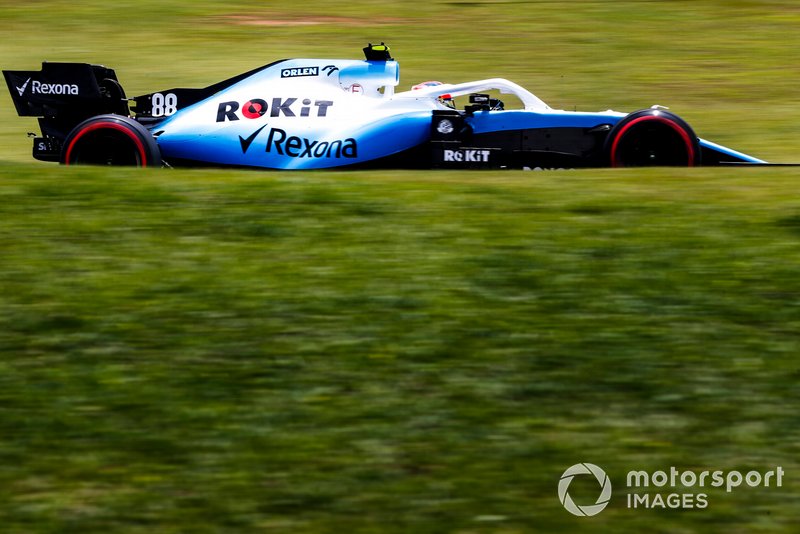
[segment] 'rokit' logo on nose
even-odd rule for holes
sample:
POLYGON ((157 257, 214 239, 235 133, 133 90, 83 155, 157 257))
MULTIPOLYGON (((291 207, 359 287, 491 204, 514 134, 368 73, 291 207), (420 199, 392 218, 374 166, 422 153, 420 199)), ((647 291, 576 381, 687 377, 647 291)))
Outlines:
POLYGON ((447 149, 444 150, 443 159, 446 162, 470 162, 485 163, 489 162, 491 151, 483 149, 466 149, 462 148, 457 150, 447 149))

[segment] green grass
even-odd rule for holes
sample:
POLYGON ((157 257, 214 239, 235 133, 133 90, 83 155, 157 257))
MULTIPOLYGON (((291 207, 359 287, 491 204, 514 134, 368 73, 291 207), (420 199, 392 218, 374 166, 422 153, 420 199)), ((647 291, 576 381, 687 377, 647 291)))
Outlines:
POLYGON ((794 528, 798 439, 798 391, 800 212, 794 170, 430 174, 273 173, 70 169, 5 164, 0 171, 0 351, 0 523, 9 532, 200 532, 301 531, 444 532, 615 531, 791 532, 794 528), (784 488, 709 492, 710 508, 704 512, 627 511, 623 483, 627 470, 671 467, 687 469, 787 469, 784 488), (588 460, 604 467, 618 486, 612 506, 596 518, 580 521, 564 512, 556 497, 556 482, 567 465, 588 460))
MULTIPOLYGON (((2 532, 616 532, 795 532, 800 418, 800 278, 800 174, 794 169, 603 170, 537 173, 477 172, 278 173, 64 168, 29 161, 32 120, 16 118, 9 95, 0 98, 0 526, 2 532), (627 510, 624 478, 629 469, 768 470, 780 465, 788 472, 782 488, 709 491, 709 509, 682 511, 627 510), (574 519, 557 502, 556 483, 566 467, 585 460, 606 468, 615 486, 612 504, 596 518, 574 519)), ((556 108, 629 111, 659 103, 686 118, 701 136, 772 161, 800 161, 797 59, 800 11, 791 1, 551 2, 307 2, 301 6, 240 2, 0 2, 0 67, 35 69, 42 60, 98 62, 115 68, 130 96, 176 86, 202 86, 276 59, 295 56, 357 57, 366 41, 387 41, 402 64, 402 87, 430 78, 453 82, 501 75, 528 87, 556 108)), ((576 482, 575 496, 591 502, 597 488, 576 482)))

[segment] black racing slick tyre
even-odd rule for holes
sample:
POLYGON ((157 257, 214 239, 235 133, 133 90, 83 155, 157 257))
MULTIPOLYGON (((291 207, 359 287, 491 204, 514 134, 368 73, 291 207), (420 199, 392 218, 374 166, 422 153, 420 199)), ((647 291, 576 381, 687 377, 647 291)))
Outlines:
POLYGON ((162 162, 159 148, 154 138, 146 128, 131 118, 119 115, 108 114, 92 117, 78 124, 65 139, 62 150, 61 162, 66 165, 94 165, 160 167, 162 162))
POLYGON ((677 166, 699 166, 701 162, 701 152, 699 140, 689 125, 675 114, 659 109, 648 109, 632 113, 625 117, 610 131, 605 144, 605 149, 610 167, 677 166))

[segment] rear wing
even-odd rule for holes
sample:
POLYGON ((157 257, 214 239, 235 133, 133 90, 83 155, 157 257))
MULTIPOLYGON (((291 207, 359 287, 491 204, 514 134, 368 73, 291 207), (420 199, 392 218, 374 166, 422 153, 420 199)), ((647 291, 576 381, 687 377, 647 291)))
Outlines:
POLYGON ((41 71, 3 71, 4 76, 17 111, 20 116, 51 117, 67 114, 80 114, 88 116, 105 113, 122 111, 123 104, 127 115, 127 102, 114 70, 103 66, 80 63, 51 63, 43 62, 41 71))
POLYGON ((34 139, 33 157, 46 161, 58 161, 61 144, 75 125, 92 116, 110 113, 129 116, 128 101, 113 69, 102 66, 83 63, 52 63, 44 62, 40 71, 2 71, 18 115, 25 117, 38 117, 43 137, 34 139))

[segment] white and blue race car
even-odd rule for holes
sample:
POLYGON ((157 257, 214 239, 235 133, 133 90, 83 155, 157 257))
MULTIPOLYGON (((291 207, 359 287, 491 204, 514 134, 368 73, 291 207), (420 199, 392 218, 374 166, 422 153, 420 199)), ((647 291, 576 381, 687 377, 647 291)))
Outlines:
POLYGON ((112 68, 82 63, 43 63, 41 71, 3 71, 19 116, 38 116, 42 134, 34 139, 33 158, 75 164, 158 166, 227 166, 278 169, 373 168, 548 168, 765 164, 761 160, 697 137, 685 121, 660 106, 627 114, 610 111, 596 113, 555 110, 527 90, 508 80, 497 78, 454 84, 424 82, 407 91, 398 92, 399 66, 383 43, 364 47, 366 60, 294 59, 278 61, 201 89, 173 88, 128 99, 112 68), (502 102, 492 94, 512 94, 521 104, 521 109, 506 110, 502 102), (456 99, 469 102, 457 110, 456 99))

